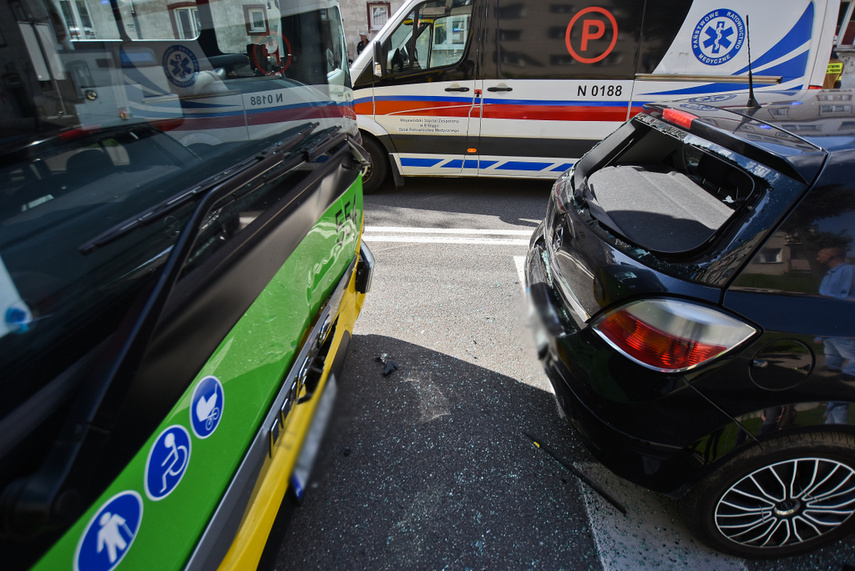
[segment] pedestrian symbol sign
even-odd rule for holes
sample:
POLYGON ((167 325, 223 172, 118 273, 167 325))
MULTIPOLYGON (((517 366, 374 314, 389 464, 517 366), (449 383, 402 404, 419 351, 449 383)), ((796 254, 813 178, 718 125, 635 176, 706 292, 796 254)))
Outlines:
POLYGON ((74 562, 74 571, 109 571, 115 569, 129 551, 140 528, 143 512, 143 501, 136 491, 126 491, 114 496, 103 505, 89 522, 77 547, 74 562))
POLYGON ((195 435, 201 439, 206 439, 216 430, 222 417, 224 404, 224 391, 221 382, 215 376, 207 376, 201 380, 194 390, 191 401, 190 414, 191 426, 195 435))
POLYGON ((146 465, 145 480, 145 489, 147 497, 152 500, 158 501, 169 495, 176 487, 182 478, 189 464, 191 451, 191 444, 189 432, 183 426, 173 425, 163 431, 151 447, 146 465))

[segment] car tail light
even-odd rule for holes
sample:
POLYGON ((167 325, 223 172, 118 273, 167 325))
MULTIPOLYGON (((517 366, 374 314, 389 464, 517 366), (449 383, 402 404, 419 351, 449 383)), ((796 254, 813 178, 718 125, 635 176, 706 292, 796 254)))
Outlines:
POLYGON ((715 309, 674 299, 652 299, 630 303, 599 318, 593 324, 594 330, 613 347, 632 360, 650 369, 666 372, 679 372, 689 370, 724 354, 751 337, 757 331, 753 327, 715 309))

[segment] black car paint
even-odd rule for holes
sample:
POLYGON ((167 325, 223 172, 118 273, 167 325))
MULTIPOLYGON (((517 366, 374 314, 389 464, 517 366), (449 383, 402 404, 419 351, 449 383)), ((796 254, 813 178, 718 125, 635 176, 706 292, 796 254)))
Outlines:
MULTIPOLYGON (((534 306, 550 333, 548 345, 541 350, 541 359, 565 411, 594 454, 615 473, 655 491, 679 498, 712 470, 748 446, 784 432, 826 429, 824 414, 827 400, 855 402, 855 384, 838 374, 821 370, 822 349, 813 341, 816 335, 853 335, 855 308, 849 301, 739 286, 740 273, 798 203, 830 188, 852 185, 843 165, 852 163, 852 151, 839 152, 826 162, 827 152, 796 137, 790 137, 792 155, 773 158, 755 141, 740 140, 740 129, 752 121, 765 129, 767 122, 753 119, 749 110, 734 122, 730 113, 703 107, 692 112, 709 120, 722 119, 711 129, 703 123, 693 125, 692 131, 736 154, 743 168, 758 160, 778 166, 790 179, 784 187, 767 188, 758 208, 720 240, 736 245, 711 259, 697 254, 692 259, 664 260, 651 255, 648 266, 623 253, 634 245, 624 243, 590 218, 583 207, 575 208, 552 195, 544 221, 534 234, 527 262, 527 283, 534 306), (693 299, 727 311, 756 326, 758 332, 741 347, 710 364, 679 374, 662 374, 632 362, 611 349, 585 324, 608 308, 643 295, 693 299), (570 299, 585 308, 586 316, 573 311, 570 299), (567 285, 553 274, 547 263, 554 263, 567 285), (556 246, 553 260, 544 252, 547 244, 556 246), (729 122, 734 129, 720 128, 729 122)), ((598 168, 626 143, 620 135, 608 138, 576 164, 572 177, 578 186, 588 169, 598 168)), ((851 425, 834 425, 837 430, 855 432, 851 425)))

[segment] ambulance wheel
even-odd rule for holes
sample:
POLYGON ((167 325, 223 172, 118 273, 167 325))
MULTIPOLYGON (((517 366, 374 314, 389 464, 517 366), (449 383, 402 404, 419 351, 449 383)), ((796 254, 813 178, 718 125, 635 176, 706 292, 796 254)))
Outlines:
POLYGON ((363 181, 363 194, 371 194, 377 191, 386 179, 389 171, 388 156, 385 150, 379 142, 374 138, 368 135, 363 135, 363 140, 362 145, 368 152, 370 156, 370 165, 365 168, 362 173, 363 181))
POLYGON ((765 441, 732 459, 704 479, 678 502, 680 513, 686 525, 695 536, 714 549, 743 558, 774 558, 794 555, 806 552, 850 534, 855 526, 855 435, 837 432, 820 432, 796 434, 765 441))

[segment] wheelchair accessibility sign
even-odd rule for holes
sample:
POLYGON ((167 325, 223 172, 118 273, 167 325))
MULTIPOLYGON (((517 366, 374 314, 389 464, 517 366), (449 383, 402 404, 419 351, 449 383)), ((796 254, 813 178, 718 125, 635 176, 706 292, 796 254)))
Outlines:
POLYGON ((191 449, 191 442, 189 433, 183 426, 173 425, 164 430, 159 436, 150 449, 145 472, 145 489, 147 497, 154 501, 158 501, 168 496, 177 486, 185 473, 190 461, 191 449))
POLYGON ((222 417, 224 404, 224 390, 221 382, 215 376, 207 376, 201 380, 194 390, 190 408, 190 421, 193 432, 199 439, 206 439, 216 430, 222 417))
POLYGON ((143 512, 143 500, 136 491, 125 491, 114 496, 104 504, 89 522, 78 545, 74 560, 74 571, 110 571, 116 568, 129 551, 140 528, 143 512))

